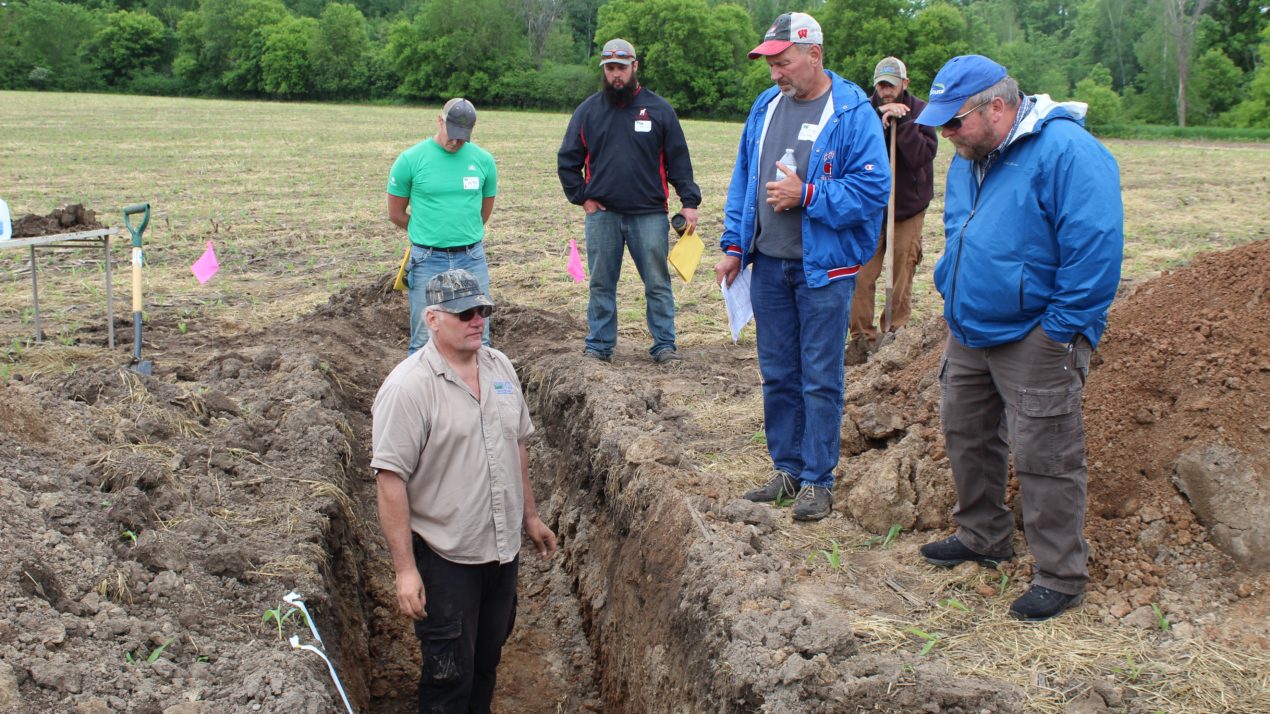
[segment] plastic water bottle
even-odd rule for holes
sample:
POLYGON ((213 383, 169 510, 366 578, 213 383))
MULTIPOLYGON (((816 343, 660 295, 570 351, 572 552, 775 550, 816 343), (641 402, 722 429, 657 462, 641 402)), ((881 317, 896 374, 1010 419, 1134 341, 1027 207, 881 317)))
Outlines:
MULTIPOLYGON (((793 148, 787 148, 784 154, 780 160, 780 163, 792 168, 797 168, 796 159, 793 148)), ((776 181, 782 181, 787 177, 784 171, 783 171, 778 168, 776 171, 775 178, 776 181)))

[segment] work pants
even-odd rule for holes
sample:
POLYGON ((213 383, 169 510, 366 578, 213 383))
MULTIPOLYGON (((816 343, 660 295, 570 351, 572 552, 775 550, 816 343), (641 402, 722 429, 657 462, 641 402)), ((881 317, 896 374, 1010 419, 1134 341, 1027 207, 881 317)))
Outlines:
POLYGON ((665 212, 641 214, 624 214, 609 210, 598 210, 585 216, 585 230, 588 266, 590 274, 588 314, 588 332, 585 342, 585 349, 604 357, 610 357, 616 346, 618 329, 616 291, 621 272, 624 251, 628 250, 644 285, 647 325, 653 341, 648 353, 654 355, 669 349, 675 349, 674 299, 667 259, 669 248, 669 221, 665 212))
MULTIPOLYGON (((912 287, 915 271, 922 258, 922 232, 925 214, 924 210, 909 218, 895 221, 894 229, 892 310, 891 321, 887 322, 884 307, 878 318, 881 332, 893 331, 906 325, 911 315, 912 287)), ((851 309, 850 333, 852 337, 866 336, 872 344, 877 342, 879 330, 874 324, 876 284, 883 271, 888 238, 884 222, 878 246, 874 256, 861 269, 856 278, 856 286, 851 309)))
POLYGON ((464 714, 490 711, 502 649, 514 624, 519 557, 507 564, 491 563, 472 565, 453 563, 434 553, 418 535, 413 535, 413 549, 417 567, 424 584, 427 617, 414 625, 422 650, 421 676, 419 687, 419 712, 431 714, 464 714))
POLYGON ((960 542, 977 553, 990 556, 1011 555, 1015 516, 1005 504, 1009 453, 1013 451, 1015 472, 1019 480, 1024 532, 1035 563, 1032 583, 1068 594, 1082 593, 1088 580, 1088 546, 1082 535, 1085 521, 1087 473, 1081 400, 1091 352, 1088 340, 1079 336, 1070 344, 1055 343, 1038 325, 1021 341, 984 349, 968 349, 949 334, 940 370, 942 426, 957 493, 955 514, 960 542))

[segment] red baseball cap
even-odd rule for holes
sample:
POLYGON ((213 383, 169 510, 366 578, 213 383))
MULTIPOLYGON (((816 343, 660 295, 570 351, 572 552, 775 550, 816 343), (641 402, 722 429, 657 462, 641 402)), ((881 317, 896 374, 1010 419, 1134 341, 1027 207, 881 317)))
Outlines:
POLYGON ((814 18, 804 13, 792 12, 780 15, 767 31, 761 44, 749 52, 749 59, 753 60, 761 56, 769 56, 779 54, 794 44, 823 45, 823 34, 820 26, 814 18))

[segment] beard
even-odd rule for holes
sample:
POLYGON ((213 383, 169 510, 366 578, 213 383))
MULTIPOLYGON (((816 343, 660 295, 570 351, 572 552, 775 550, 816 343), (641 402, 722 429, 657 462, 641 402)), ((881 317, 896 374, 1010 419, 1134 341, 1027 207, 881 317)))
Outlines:
POLYGON ((628 105, 633 99, 638 86, 637 74, 633 71, 630 81, 621 87, 615 87, 609 83, 607 77, 602 76, 603 91, 607 99, 615 105, 620 106, 628 105))

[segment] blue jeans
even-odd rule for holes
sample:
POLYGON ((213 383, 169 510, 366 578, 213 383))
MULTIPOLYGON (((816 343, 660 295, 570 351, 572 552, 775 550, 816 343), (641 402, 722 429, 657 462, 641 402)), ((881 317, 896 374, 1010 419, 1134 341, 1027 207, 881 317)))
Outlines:
POLYGON ((832 488, 839 456, 840 434, 844 395, 844 346, 854 288, 854 279, 841 279, 819 288, 808 288, 801 260, 787 260, 758 255, 753 264, 751 295, 756 325, 757 349, 763 384, 765 436, 774 467, 793 476, 803 484, 832 488))
MULTIPOLYGON (((432 277, 447 270, 459 268, 466 270, 475 276, 487 298, 490 293, 490 278, 483 248, 483 241, 478 241, 462 251, 451 253, 416 244, 412 245, 410 261, 407 267, 409 294, 410 328, 411 336, 407 354, 412 354, 423 347, 429 340, 429 332, 423 315, 427 306, 426 287, 432 277)), ((484 344, 489 345, 489 321, 487 320, 483 340, 484 344)))
POLYGON ((669 244, 669 223, 666 213, 656 213, 629 215, 608 211, 597 211, 586 216, 585 229, 588 267, 590 272, 588 319, 588 334, 585 341, 585 349, 606 357, 611 355, 616 345, 618 328, 616 298, 616 288, 621 271, 624 246, 628 248, 645 288, 647 326, 653 339, 650 355, 675 348, 674 300, 667 260, 669 244))

